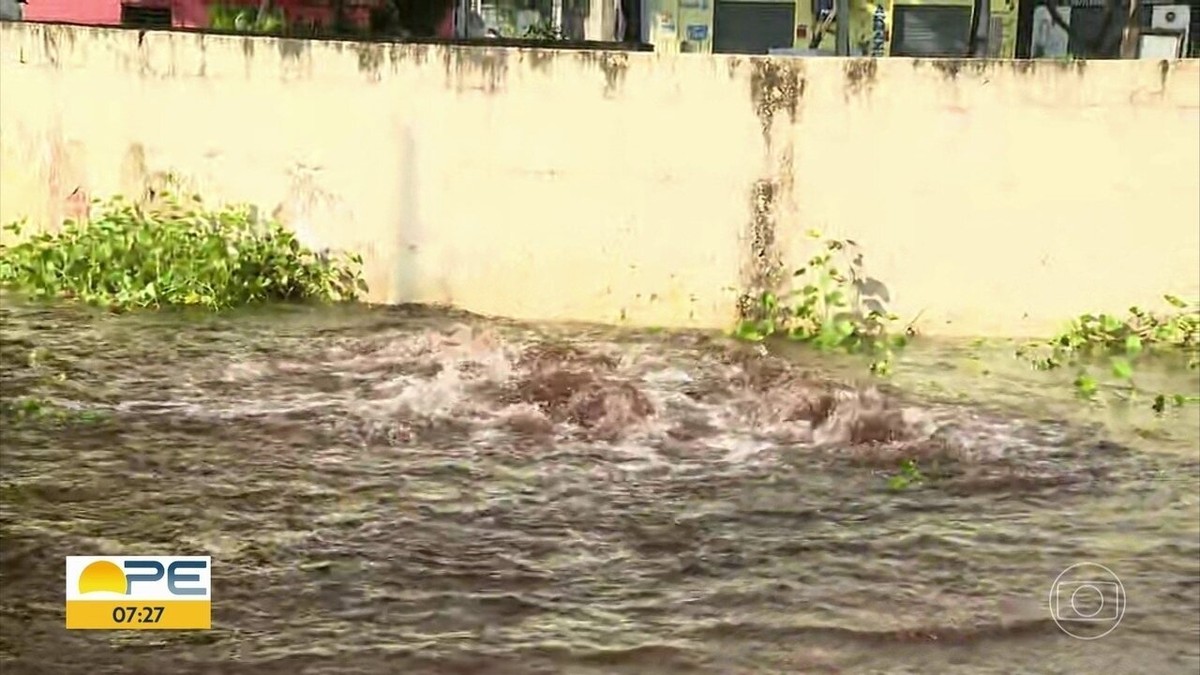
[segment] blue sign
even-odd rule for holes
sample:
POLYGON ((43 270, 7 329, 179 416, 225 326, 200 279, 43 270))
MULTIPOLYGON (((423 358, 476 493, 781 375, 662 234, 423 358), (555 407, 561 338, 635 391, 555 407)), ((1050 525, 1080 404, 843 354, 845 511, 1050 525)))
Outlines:
POLYGON ((687 39, 691 41, 703 41, 707 40, 709 27, 706 25, 688 25, 686 31, 687 39))

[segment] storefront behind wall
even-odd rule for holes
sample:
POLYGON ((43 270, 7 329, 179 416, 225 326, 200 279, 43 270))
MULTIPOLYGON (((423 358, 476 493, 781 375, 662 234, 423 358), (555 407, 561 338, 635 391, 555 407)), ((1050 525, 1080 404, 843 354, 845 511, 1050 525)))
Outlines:
MULTIPOLYGON (((1057 21, 1044 0, 1030 0, 1022 5, 1022 29, 1017 54, 1018 58, 1072 58, 1099 59, 1120 57, 1125 28, 1125 18, 1119 8, 1115 11, 1102 0, 1059 0, 1056 4, 1057 21)), ((1142 58, 1168 59, 1200 56, 1200 3, 1195 0, 1144 0, 1138 4, 1134 18, 1138 31, 1138 44, 1133 55, 1142 58), (1147 52, 1148 42, 1166 44, 1147 52)))
POLYGON ((494 38, 613 42, 639 42, 637 34, 629 32, 629 13, 638 5, 638 0, 455 0, 458 13, 455 19, 455 38, 494 38))
MULTIPOLYGON (((782 2, 775 0, 647 0, 643 6, 644 40, 655 45, 656 50, 711 53, 835 55, 836 21, 829 20, 834 8, 833 0, 805 0, 782 2)), ((974 0, 939 0, 935 2, 880 0, 850 0, 850 39, 852 56, 966 57, 969 53, 974 0)), ((988 56, 1012 59, 1016 48, 1017 0, 992 0, 989 28, 988 56)))
POLYGON ((23 8, 24 0, 0 0, 0 21, 20 21, 23 17, 23 8))

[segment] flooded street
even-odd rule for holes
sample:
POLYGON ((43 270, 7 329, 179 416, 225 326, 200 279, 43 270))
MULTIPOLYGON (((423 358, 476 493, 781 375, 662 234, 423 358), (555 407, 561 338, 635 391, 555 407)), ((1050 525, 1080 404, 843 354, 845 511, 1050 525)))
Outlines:
MULTIPOLYGON (((89 310, 33 308, 6 298, 0 304, 0 379, 6 407, 0 437, 0 653, 5 673, 445 673, 712 673, 1196 673, 1200 668, 1200 417, 1195 405, 1164 414, 1095 412, 1072 399, 1068 375, 1035 373, 1006 347, 951 345, 915 347, 900 359, 893 380, 875 392, 861 363, 797 350, 767 355, 712 335, 620 331, 581 326, 536 327, 423 308, 274 308, 220 315, 163 313, 115 316, 89 310), (67 632, 63 626, 64 555, 213 555, 213 631, 67 632), (1119 626, 1100 639, 1078 640, 1059 630, 1048 606, 1057 575, 1080 561, 1104 564, 1120 578, 1128 601, 1119 626), (890 482, 907 459, 925 478, 899 490, 890 482)), ((1200 386, 1196 371, 1172 376, 1171 387, 1195 393, 1200 386)))

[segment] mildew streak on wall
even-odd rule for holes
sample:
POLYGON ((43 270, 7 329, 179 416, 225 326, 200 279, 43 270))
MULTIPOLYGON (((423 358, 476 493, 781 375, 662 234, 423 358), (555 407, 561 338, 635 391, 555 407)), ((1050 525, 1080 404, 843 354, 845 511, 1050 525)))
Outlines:
POLYGON ((743 291, 739 298, 738 311, 742 318, 757 318, 763 293, 779 291, 784 280, 783 253, 779 245, 779 205, 792 198, 794 144, 791 133, 776 132, 777 116, 786 112, 787 124, 782 126, 787 130, 796 123, 806 84, 803 74, 803 63, 798 60, 779 61, 757 58, 749 61, 750 74, 750 102, 762 129, 763 177, 755 181, 750 190, 750 220, 748 224, 746 254, 741 280, 743 291))

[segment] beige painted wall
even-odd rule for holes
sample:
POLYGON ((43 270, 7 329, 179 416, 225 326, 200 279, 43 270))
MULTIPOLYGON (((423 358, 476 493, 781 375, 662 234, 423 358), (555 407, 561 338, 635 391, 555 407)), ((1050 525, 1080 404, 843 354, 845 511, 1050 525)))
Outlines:
POLYGON ((16 24, 0 26, 0 221, 26 216, 43 225, 85 212, 88 197, 136 193, 169 175, 212 200, 250 201, 277 213, 312 243, 363 252, 374 300, 448 302, 470 310, 519 318, 724 327, 733 321, 738 293, 774 263, 788 271, 808 256, 802 232, 814 226, 861 243, 871 272, 890 287, 896 311, 930 334, 1032 335, 1052 330, 1071 314, 1155 302, 1163 292, 1200 295, 1200 62, 992 63, 741 59, 729 57, 362 45, 16 24))

